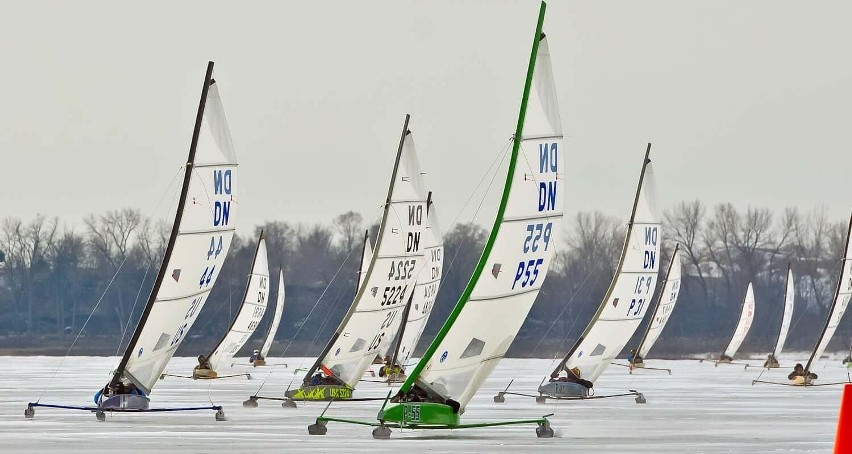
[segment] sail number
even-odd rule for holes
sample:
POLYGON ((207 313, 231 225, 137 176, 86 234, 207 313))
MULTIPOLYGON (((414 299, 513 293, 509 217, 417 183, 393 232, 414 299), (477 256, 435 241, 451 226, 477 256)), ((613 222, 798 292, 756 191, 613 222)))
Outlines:
POLYGON ((214 272, 216 268, 216 264, 211 267, 205 267, 201 276, 199 280, 199 288, 203 288, 209 285, 213 278, 214 272))
POLYGON ((380 346, 385 335, 385 334, 386 333, 382 332, 377 334, 371 342, 367 350, 368 352, 371 351, 376 350, 380 346))
POLYGON ((401 280, 406 280, 411 279, 416 263, 416 259, 406 260, 392 261, 387 278, 388 281, 392 280, 396 281, 401 280))
POLYGON ((221 254, 223 247, 223 236, 219 234, 218 239, 215 236, 211 237, 210 245, 207 254, 207 259, 216 258, 221 254))
POLYGON ((403 405, 403 420, 413 422, 420 422, 421 416, 420 405, 403 405))
POLYGON ((627 316, 631 316, 631 311, 633 317, 638 316, 643 310, 646 300, 651 296, 650 294, 652 287, 653 277, 649 275, 647 276, 638 276, 636 282, 634 289, 634 296, 631 300, 631 302, 627 310, 627 316))
POLYGON ((548 248, 552 230, 552 223, 548 222, 547 224, 540 223, 536 224, 530 224, 526 226, 527 235, 523 244, 523 253, 531 252, 537 252, 539 247, 539 241, 543 239, 545 252, 548 248))
POLYGON ((519 280, 521 284, 521 288, 534 285, 539 274, 539 266, 543 264, 544 260, 542 257, 538 259, 532 259, 528 261, 521 261, 518 266, 512 286, 514 290, 519 280))
POLYGON ((380 304, 382 306, 388 306, 397 304, 404 300, 407 289, 407 285, 403 286, 386 286, 383 294, 383 298, 380 304))
POLYGON ((398 310, 393 310, 395 311, 391 311, 386 315, 386 319, 383 322, 381 326, 381 330, 391 326, 396 317, 398 310))

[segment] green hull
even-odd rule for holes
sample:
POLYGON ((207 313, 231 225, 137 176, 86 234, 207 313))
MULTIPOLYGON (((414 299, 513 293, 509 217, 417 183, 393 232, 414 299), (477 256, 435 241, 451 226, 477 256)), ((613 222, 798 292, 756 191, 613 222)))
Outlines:
POLYGON ((317 385, 304 387, 291 391, 285 393, 286 397, 296 400, 306 400, 325 401, 351 399, 354 389, 346 386, 332 385, 317 385))
POLYGON ((438 426, 443 427, 460 425, 460 421, 458 413, 454 413, 451 407, 442 404, 427 402, 407 402, 391 406, 379 412, 378 419, 381 421, 399 424, 399 427, 415 427, 438 426))

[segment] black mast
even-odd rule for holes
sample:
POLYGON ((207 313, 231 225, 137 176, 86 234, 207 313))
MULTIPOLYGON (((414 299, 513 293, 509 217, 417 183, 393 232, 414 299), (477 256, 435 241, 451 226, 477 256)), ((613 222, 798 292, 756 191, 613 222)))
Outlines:
POLYGON ((207 67, 196 119, 186 165, 182 189, 174 222, 167 247, 155 282, 144 310, 128 345, 111 381, 110 386, 116 385, 120 381, 130 357, 134 350, 157 296, 160 287, 167 271, 167 266, 172 254, 177 238, 191 179, 199 136, 204 114, 209 87, 216 82, 212 78, 214 62, 209 61, 207 67))
POLYGON ((614 290, 618 275, 621 271, 626 256, 628 243, 635 219, 636 210, 643 185, 647 167, 651 161, 649 157, 651 146, 649 142, 647 145, 639 180, 636 190, 627 232, 618 265, 618 269, 602 302, 592 320, 563 359, 554 370, 551 375, 553 377, 557 376, 580 345, 587 336, 605 308, 614 290))
POLYGON ((833 301, 831 306, 828 312, 825 324, 817 342, 805 368, 806 377, 815 358, 817 350, 824 337, 830 323, 832 315, 837 303, 840 290, 842 284, 843 272, 846 260, 851 258, 846 256, 849 247, 850 235, 852 232, 852 215, 850 215, 850 219, 845 246, 841 263, 841 271, 839 276, 833 301))
MULTIPOLYGON (((415 287, 410 295, 409 299, 401 315, 400 327, 397 333, 397 340, 393 355, 389 364, 392 372, 394 365, 397 365, 397 361, 409 315, 414 295, 416 291, 416 282, 415 287)), ((400 364, 400 369, 402 369, 402 365, 400 364)))
MULTIPOLYGON (((410 118, 410 114, 406 114, 390 183, 383 212, 382 221, 379 230, 376 242, 376 247, 380 246, 383 236, 387 215, 390 208, 393 191, 395 185, 402 153, 406 137, 410 134, 408 127, 410 118)), ((340 335, 343 328, 348 322, 355 310, 357 302, 366 289, 366 279, 363 280, 361 288, 356 290, 356 295, 349 309, 332 337, 307 373, 303 380, 304 384, 308 384, 312 376, 321 365, 322 361, 329 352, 340 335)), ((367 273, 371 273, 378 255, 374 254, 370 262, 367 273)), ((365 245, 367 238, 365 235, 365 245)))

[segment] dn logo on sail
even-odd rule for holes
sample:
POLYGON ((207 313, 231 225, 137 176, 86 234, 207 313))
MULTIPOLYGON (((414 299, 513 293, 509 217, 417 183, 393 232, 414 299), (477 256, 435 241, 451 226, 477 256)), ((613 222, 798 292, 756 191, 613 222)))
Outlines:
MULTIPOLYGON (((214 195, 230 195, 232 192, 232 170, 213 170, 214 195)), ((213 226, 225 226, 229 224, 230 204, 230 200, 226 201, 218 201, 214 201, 213 220, 213 226)))
MULTIPOLYGON (((541 174, 552 173, 556 174, 558 167, 558 154, 557 143, 543 143, 539 145, 539 166, 541 174)), ((544 182, 539 182, 538 205, 538 212, 555 210, 557 189, 557 183, 554 178, 554 181, 544 182)))

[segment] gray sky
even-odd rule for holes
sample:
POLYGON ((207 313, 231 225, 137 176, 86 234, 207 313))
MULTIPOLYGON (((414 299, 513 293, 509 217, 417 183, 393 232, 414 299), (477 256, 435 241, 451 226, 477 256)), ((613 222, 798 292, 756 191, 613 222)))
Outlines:
MULTIPOLYGON (((537 0, 444 2, 410 1, 355 2, 331 0, 320 2, 151 2, 132 4, 109 1, 67 2, 3 2, 0 34, 4 49, 0 88, 3 216, 57 215, 75 224, 84 214, 131 206, 150 214, 185 159, 207 59, 213 61, 240 163, 240 233, 267 219, 324 223, 350 208, 371 218, 383 199, 404 114, 409 112, 421 160, 447 227, 486 168, 514 130, 538 6, 537 0)), ((550 2, 546 21, 569 156, 566 179, 567 213, 596 209, 626 219, 646 142, 651 141, 661 207, 686 199, 780 208, 795 205, 806 211, 824 205, 834 220, 845 220, 850 206, 845 180, 852 163, 849 134, 852 76, 849 56, 851 4, 847 2, 732 1, 688 2, 674 1, 550 2)))

